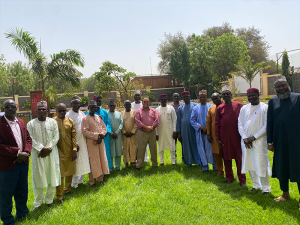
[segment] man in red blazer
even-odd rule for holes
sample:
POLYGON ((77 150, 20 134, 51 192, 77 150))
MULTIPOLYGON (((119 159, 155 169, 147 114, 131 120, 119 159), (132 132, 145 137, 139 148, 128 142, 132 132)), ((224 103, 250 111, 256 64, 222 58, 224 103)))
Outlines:
POLYGON ((4 102, 4 109, 5 115, 0 118, 0 215, 4 225, 15 224, 14 218, 11 213, 12 209, 12 197, 14 197, 16 208, 16 216, 17 220, 23 219, 29 212, 27 207, 28 189, 28 179, 29 157, 31 153, 32 141, 26 127, 24 121, 15 117, 17 109, 16 104, 13 100, 8 100, 4 102))

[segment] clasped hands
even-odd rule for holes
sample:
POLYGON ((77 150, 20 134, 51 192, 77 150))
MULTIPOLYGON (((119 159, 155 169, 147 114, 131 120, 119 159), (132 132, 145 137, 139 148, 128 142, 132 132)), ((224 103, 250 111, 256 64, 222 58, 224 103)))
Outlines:
POLYGON ((134 134, 130 132, 126 132, 125 134, 124 132, 124 136, 128 138, 132 137, 134 134))
MULTIPOLYGON (((246 148, 249 149, 253 148, 253 144, 252 146, 253 140, 252 141, 251 137, 247 137, 249 138, 244 138, 243 140, 246 148)), ((255 141, 255 138, 254 139, 255 141)))
POLYGON ((145 132, 150 133, 156 128, 153 126, 143 126, 142 128, 145 132))
POLYGON ((207 134, 207 128, 202 126, 201 125, 199 129, 201 129, 201 133, 203 134, 207 134))
POLYGON ((17 161, 16 159, 15 162, 20 163, 21 163, 27 160, 30 155, 29 153, 25 152, 19 152, 18 155, 17 161))

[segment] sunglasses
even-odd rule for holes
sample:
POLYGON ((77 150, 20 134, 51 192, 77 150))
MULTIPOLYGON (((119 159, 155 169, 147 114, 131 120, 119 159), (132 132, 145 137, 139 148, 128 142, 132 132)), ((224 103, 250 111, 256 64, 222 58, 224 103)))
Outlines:
POLYGON ((58 110, 59 113, 68 111, 66 110, 58 110))
POLYGON ((88 108, 93 109, 97 109, 99 107, 95 106, 91 106, 88 108))
POLYGON ((46 111, 48 109, 36 109, 39 111, 46 111))
POLYGON ((16 109, 18 107, 14 106, 6 106, 3 108, 8 109, 16 109))
POLYGON ((103 100, 94 100, 97 102, 101 102, 103 100))
POLYGON ((80 103, 71 103, 74 105, 80 105, 80 103))

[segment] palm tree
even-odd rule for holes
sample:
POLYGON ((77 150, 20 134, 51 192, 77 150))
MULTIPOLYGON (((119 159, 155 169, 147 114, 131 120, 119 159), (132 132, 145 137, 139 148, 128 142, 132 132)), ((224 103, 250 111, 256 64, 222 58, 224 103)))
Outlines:
POLYGON ((50 55, 51 60, 49 61, 41 51, 39 44, 30 32, 21 29, 15 28, 17 29, 12 29, 7 33, 5 33, 6 37, 17 50, 21 53, 28 59, 31 66, 31 70, 39 77, 41 83, 42 93, 43 99, 45 99, 45 82, 54 78, 59 77, 62 79, 72 82, 70 83, 75 87, 79 87, 79 82, 82 75, 74 66, 84 67, 84 59, 80 52, 74 50, 68 49, 57 54, 50 55))
POLYGON ((271 66, 268 66, 264 67, 265 62, 253 64, 252 66, 253 60, 248 59, 244 61, 239 61, 237 65, 238 72, 235 73, 235 75, 239 76, 246 80, 247 83, 249 83, 251 89, 251 84, 257 74, 261 71, 265 69, 267 69, 271 66))

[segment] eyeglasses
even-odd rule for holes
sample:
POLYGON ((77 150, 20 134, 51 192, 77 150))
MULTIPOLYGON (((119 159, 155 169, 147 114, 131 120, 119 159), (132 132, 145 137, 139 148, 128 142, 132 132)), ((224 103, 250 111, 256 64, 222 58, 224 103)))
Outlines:
POLYGON ((161 100, 166 101, 168 99, 164 98, 161 98, 161 100))
POLYGON ((40 109, 36 109, 39 111, 46 111, 48 109, 38 108, 40 109))
POLYGON ((91 109, 97 109, 99 107, 93 106, 88 107, 91 109))
POLYGON ((80 103, 71 103, 74 105, 80 105, 80 103))
POLYGON ((68 111, 66 110, 58 110, 59 113, 68 111))
POLYGON ((14 106, 6 106, 3 108, 8 109, 16 109, 18 107, 14 106))

